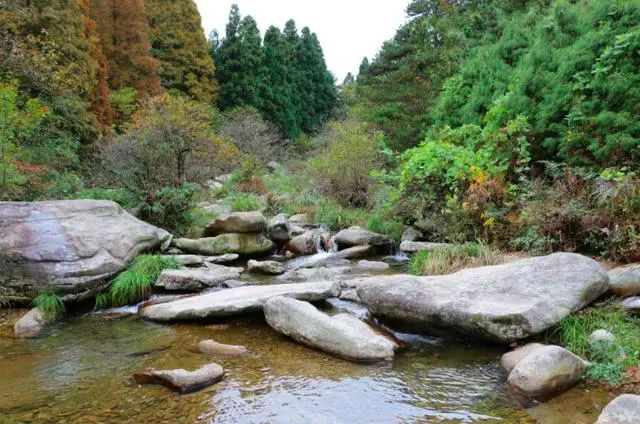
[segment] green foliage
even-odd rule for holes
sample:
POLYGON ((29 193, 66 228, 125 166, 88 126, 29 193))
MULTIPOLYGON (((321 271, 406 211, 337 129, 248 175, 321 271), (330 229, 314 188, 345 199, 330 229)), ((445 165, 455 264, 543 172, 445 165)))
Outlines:
POLYGON ((182 266, 175 258, 165 258, 158 256, 144 254, 138 256, 129 267, 128 269, 117 276, 113 281, 108 292, 96 298, 96 308, 103 308, 109 306, 125 306, 138 302, 147 298, 151 290, 153 284, 164 269, 177 269, 182 266))
POLYGON ((76 192, 71 195, 71 198, 78 199, 112 200, 127 210, 132 210, 138 206, 138 199, 132 193, 125 189, 119 188, 110 189, 98 188, 92 188, 88 189, 83 189, 76 192))
POLYGON ((262 202, 254 195, 249 193, 235 193, 230 196, 231 204, 233 211, 239 212, 246 211, 253 211, 260 210, 263 206, 262 202))
POLYGON ((502 262, 502 257, 500 253, 481 243, 466 243, 468 244, 441 246, 429 251, 422 251, 417 253, 412 257, 408 267, 410 273, 416 275, 441 275, 453 273, 463 269, 498 264, 502 262))
POLYGON ((65 305, 60 296, 54 293, 48 292, 50 293, 43 293, 37 296, 33 301, 32 306, 39 308, 46 320, 55 320, 61 318, 64 314, 66 310, 65 305))
POLYGON ((605 380, 611 383, 618 383, 624 380, 624 374, 627 368, 638 366, 640 359, 640 319, 631 316, 624 309, 612 302, 607 302, 568 316, 550 333, 551 338, 557 341, 571 351, 592 362, 593 366, 587 372, 587 377, 598 380, 605 380), (589 344, 588 337, 594 331, 601 329, 607 330, 615 336, 615 344, 606 349, 596 345, 589 344))
POLYGON ((398 242, 401 239, 402 235, 406 228, 406 227, 402 222, 392 218, 386 218, 376 214, 373 214, 367 219, 366 226, 367 229, 374 232, 387 235, 398 242))

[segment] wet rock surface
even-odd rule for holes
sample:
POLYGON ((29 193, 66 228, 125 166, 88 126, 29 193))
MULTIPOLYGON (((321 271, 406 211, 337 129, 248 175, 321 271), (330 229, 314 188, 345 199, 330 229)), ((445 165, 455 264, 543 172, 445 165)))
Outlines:
POLYGON ((202 340, 198 345, 198 350, 202 353, 208 355, 229 355, 233 356, 237 355, 241 355, 247 352, 246 346, 224 344, 217 342, 213 340, 202 340))
POLYGON ((17 338, 33 338, 37 337, 46 325, 47 321, 39 308, 33 308, 19 319, 14 325, 14 336, 17 338))
POLYGON ((223 368, 219 364, 212 363, 193 371, 188 371, 183 369, 167 370, 159 370, 151 368, 139 373, 134 374, 134 378, 138 384, 161 384, 174 391, 184 394, 191 393, 197 391, 221 381, 224 377, 225 373, 223 368))

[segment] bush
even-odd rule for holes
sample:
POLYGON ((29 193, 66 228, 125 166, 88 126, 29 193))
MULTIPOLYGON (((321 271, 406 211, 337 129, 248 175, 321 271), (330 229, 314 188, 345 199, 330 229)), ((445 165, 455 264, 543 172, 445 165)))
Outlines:
POLYGON ((255 195, 247 193, 235 193, 230 196, 232 209, 235 212, 241 212, 256 211, 262 209, 263 205, 261 201, 255 195))
POLYGON ((618 383, 624 380, 625 369, 638 366, 640 359, 640 319, 630 316, 626 310, 610 301, 571 315, 562 320, 560 324, 550 332, 550 338, 564 346, 569 350, 592 362, 593 366, 587 372, 588 377, 597 380, 605 380, 611 383, 618 383), (589 344, 588 337, 594 330, 604 329, 610 332, 615 336, 617 345, 609 349, 603 349, 589 344), (620 355, 620 348, 624 353, 624 357, 620 355))
POLYGON ((144 254, 138 256, 129 267, 128 269, 117 276, 113 281, 108 292, 96 296, 96 308, 99 309, 111 306, 126 306, 143 300, 148 297, 153 284, 164 269, 177 269, 181 268, 181 264, 174 258, 165 258, 153 255, 144 254))
POLYGON ((416 275, 441 275, 453 273, 463 269, 497 264, 501 263, 503 259, 500 253, 493 250, 481 243, 467 243, 469 244, 445 246, 438 247, 430 251, 422 251, 415 254, 411 259, 409 266, 409 273, 416 275))
POLYGON ((55 320, 61 318, 64 314, 66 310, 65 305, 60 296, 54 293, 48 292, 50 293, 43 293, 37 296, 34 300, 32 304, 35 307, 39 308, 43 315, 47 320, 55 320))
POLYGON ((373 170, 377 170, 383 165, 383 157, 380 150, 382 140, 381 135, 371 134, 361 122, 335 122, 332 126, 336 138, 330 141, 328 147, 319 152, 310 162, 310 166, 316 177, 319 190, 326 196, 345 206, 361 207, 366 206, 371 206, 374 192, 374 181, 371 175, 373 170))
POLYGON ((91 188, 80 190, 72 194, 70 197, 74 199, 110 200, 115 202, 127 210, 132 210, 138 206, 138 199, 128 190, 121 188, 91 188))

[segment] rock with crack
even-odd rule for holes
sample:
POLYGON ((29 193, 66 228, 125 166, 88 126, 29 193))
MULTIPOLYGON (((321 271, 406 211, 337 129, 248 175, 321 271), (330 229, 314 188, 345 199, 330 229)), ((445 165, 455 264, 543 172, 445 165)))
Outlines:
POLYGON ((224 369, 218 364, 212 363, 204 366, 194 371, 188 371, 184 369, 166 370, 159 370, 151 368, 139 373, 134 374, 134 378, 138 384, 161 384, 172 390, 182 394, 191 393, 202 389, 212 385, 222 380, 225 374, 224 369))
POLYGON ((247 268, 248 272, 269 275, 279 275, 284 273, 285 269, 282 263, 275 261, 263 261, 249 260, 247 264, 247 268))
POLYGON ((53 291, 62 296, 65 301, 83 300, 91 297, 104 288, 112 277, 126 268, 133 258, 143 251, 167 246, 171 238, 170 233, 139 220, 125 211, 114 202, 93 200, 66 200, 39 202, 0 202, 0 269, 3 277, 0 283, 0 295, 10 299, 28 301, 43 291, 53 291))
POLYGON ((244 268, 236 267, 229 267, 221 265, 214 265, 212 264, 207 267, 199 268, 192 268, 170 269, 163 270, 154 284, 155 287, 170 291, 199 291, 213 287, 217 287, 226 281, 239 278, 244 268))
POLYGON ((358 362, 374 362, 393 359, 398 344, 374 330, 368 325, 351 314, 343 313, 332 316, 327 315, 321 312, 309 303, 285 297, 275 297, 266 302, 264 306, 265 317, 268 324, 277 331, 286 335, 301 343, 313 348, 321 350, 342 358, 358 362))
POLYGON ((337 282, 326 281, 322 282, 251 286, 241 287, 187 297, 171 302, 142 307, 138 313, 144 318, 156 321, 166 321, 196 319, 236 315, 249 312, 260 311, 267 300, 277 296, 285 296, 308 301, 318 301, 338 296, 341 288, 337 282))
POLYGON ((212 256, 221 255, 233 253, 245 256, 258 255, 264 254, 270 251, 274 247, 273 243, 262 234, 244 233, 230 233, 208 238, 192 239, 181 238, 173 240, 173 244, 181 250, 191 253, 212 256))
POLYGON ((213 220, 206 228, 204 234, 207 237, 230 233, 262 233, 266 228, 267 222, 264 216, 259 212, 233 212, 233 213, 221 215, 213 220))
POLYGON ((451 330, 478 338, 505 343, 509 343, 535 335, 558 323, 566 316, 585 307, 606 291, 608 287, 608 276, 599 263, 589 258, 574 253, 557 253, 548 256, 531 258, 500 265, 468 269, 449 275, 421 277, 400 275, 364 278, 348 282, 355 286, 360 300, 375 316, 381 316, 411 324, 415 328, 428 332, 437 329, 451 330))
POLYGON ((595 424, 636 424, 640 423, 640 395, 624 394, 617 397, 605 407, 599 416, 595 424))
POLYGON ((567 390, 577 384, 587 370, 589 363, 567 350, 559 346, 548 345, 534 350, 514 365, 507 379, 507 383, 517 394, 540 401, 545 401, 567 390))

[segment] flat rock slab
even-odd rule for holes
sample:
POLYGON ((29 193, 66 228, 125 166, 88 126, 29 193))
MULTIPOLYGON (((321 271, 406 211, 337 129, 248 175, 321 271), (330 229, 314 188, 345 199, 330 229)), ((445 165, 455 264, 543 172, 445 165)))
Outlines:
POLYGON ((4 260, 0 263, 2 278, 0 285, 0 295, 10 298, 27 300, 46 290, 54 291, 66 300, 81 300, 92 296, 106 285, 111 277, 125 269, 131 260, 141 252, 148 249, 157 248, 168 242, 171 236, 165 231, 139 220, 126 212, 114 202, 91 200, 65 200, 41 202, 0 202, 0 254, 4 260))
POLYGON ((624 394, 617 397, 605 407, 595 424, 636 424, 640 423, 640 395, 624 394))
POLYGON ((200 268, 191 268, 171 269, 163 270, 153 286, 171 291, 199 291, 208 288, 220 286, 225 281, 239 278, 244 268, 236 267, 230 267, 211 264, 206 267, 200 268))
POLYGON ((215 236, 227 233, 262 233, 266 228, 267 222, 264 216, 259 212, 235 212, 233 213, 221 215, 213 220, 206 228, 204 232, 205 236, 215 236))
POLYGON ((444 243, 427 242, 415 241, 403 241, 400 245, 400 251, 407 253, 416 253, 422 251, 430 251, 445 247, 449 247, 453 246, 452 244, 444 243))
POLYGON ((345 313, 330 316, 321 312, 309 303, 290 298, 280 297, 275 297, 266 302, 264 306, 265 317, 268 324, 277 331, 290 337, 297 341, 310 347, 324 351, 345 359, 358 362, 374 362, 392 359, 398 346, 395 342, 375 331, 368 325, 351 314, 345 313))
POLYGON ((188 371, 183 369, 169 370, 159 370, 151 368, 139 373, 134 374, 134 378, 138 384, 161 384, 173 390, 182 394, 191 393, 197 391, 221 381, 224 377, 225 373, 223 368, 217 364, 213 363, 204 366, 194 371, 188 371))
POLYGON ((421 277, 402 275, 365 278, 349 282, 355 285, 359 299, 373 314, 405 322, 425 331, 436 328, 454 331, 479 338, 505 343, 509 343, 538 334, 561 321, 566 316, 585 307, 606 291, 608 287, 608 276, 599 263, 589 258, 574 253, 557 253, 548 256, 531 258, 505 264, 464 270, 450 275, 421 277))
POLYGON ((182 238, 176 239, 172 242, 176 247, 184 251, 196 254, 215 256, 229 254, 235 254, 248 256, 253 255, 258 255, 266 253, 272 249, 274 245, 272 241, 268 239, 261 233, 230 233, 212 237, 208 237, 197 239, 190 239, 182 238))
POLYGON ((240 287, 183 298, 175 301, 140 308, 139 314, 143 317, 155 321, 163 321, 182 320, 235 315, 260 310, 268 299, 278 296, 285 296, 308 301, 318 301, 338 296, 340 292, 339 283, 329 281, 309 283, 251 286, 240 287))

